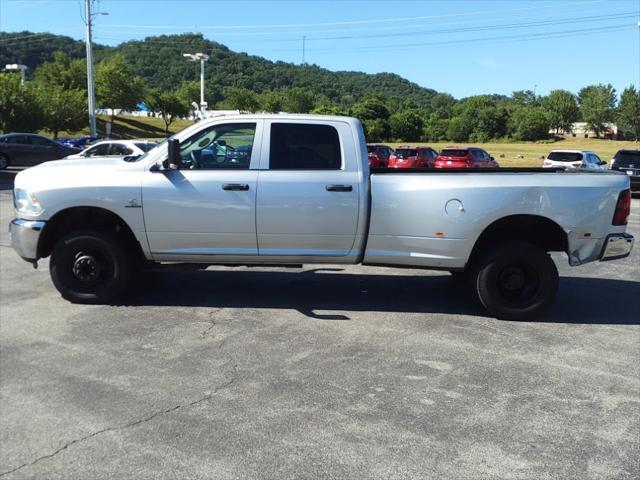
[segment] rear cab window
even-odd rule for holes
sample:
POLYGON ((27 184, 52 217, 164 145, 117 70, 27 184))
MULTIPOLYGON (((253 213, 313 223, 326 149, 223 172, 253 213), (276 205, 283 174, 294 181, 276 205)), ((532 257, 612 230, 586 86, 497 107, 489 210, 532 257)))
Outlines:
POLYGON ((440 154, 441 156, 448 157, 466 157, 468 152, 467 150, 461 149, 443 149, 440 154))
POLYGON ((567 162, 569 163, 574 162, 578 162, 583 160, 583 154, 578 152, 551 152, 547 158, 552 161, 563 162, 567 162))
POLYGON ((640 168, 640 150, 636 151, 620 151, 615 155, 614 160, 614 165, 621 167, 629 167, 633 165, 635 169, 636 168, 640 168))
POLYGON ((332 125, 284 123, 274 122, 271 126, 271 131, 269 153, 269 170, 340 170, 343 164, 341 150, 340 139, 337 129, 332 125))
POLYGON ((417 156, 417 150, 413 149, 400 148, 395 151, 395 155, 399 157, 404 157, 402 158, 417 156))

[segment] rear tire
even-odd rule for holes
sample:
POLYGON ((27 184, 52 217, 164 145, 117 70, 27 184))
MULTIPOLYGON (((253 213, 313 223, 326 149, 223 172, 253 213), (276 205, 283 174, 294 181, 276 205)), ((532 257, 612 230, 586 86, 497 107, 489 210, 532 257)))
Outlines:
POLYGON ((543 250, 533 244, 516 242, 498 246, 482 257, 473 270, 473 285, 481 302, 488 312, 500 319, 522 321, 538 317, 548 310, 555 300, 559 282, 557 269, 551 257, 543 250))
POLYGON ((55 286, 64 298, 74 303, 97 304, 107 303, 117 298, 126 288, 131 280, 132 268, 132 260, 127 254, 125 243, 111 231, 87 229, 73 232, 58 241, 52 253, 50 261, 50 275, 55 286))
POLYGON ((0 170, 3 170, 7 168, 10 164, 9 158, 4 154, 0 154, 0 170))

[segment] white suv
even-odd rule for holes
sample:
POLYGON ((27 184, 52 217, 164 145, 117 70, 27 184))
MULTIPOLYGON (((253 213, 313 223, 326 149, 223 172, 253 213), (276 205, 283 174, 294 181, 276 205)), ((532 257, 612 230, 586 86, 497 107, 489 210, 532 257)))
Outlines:
POLYGON ((542 166, 545 168, 556 168, 575 169, 579 168, 588 169, 597 169, 604 170, 605 168, 606 162, 602 161, 595 152, 582 150, 554 150, 548 154, 542 166))

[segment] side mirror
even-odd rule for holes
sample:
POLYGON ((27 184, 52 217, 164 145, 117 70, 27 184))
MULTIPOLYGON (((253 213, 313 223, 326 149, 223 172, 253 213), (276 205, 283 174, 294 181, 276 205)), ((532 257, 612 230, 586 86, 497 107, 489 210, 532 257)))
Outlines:
POLYGON ((180 145, 179 141, 175 139, 168 140, 167 153, 167 159, 163 161, 163 169, 168 170, 179 170, 181 161, 180 154, 180 145))
POLYGON ((607 162, 605 161, 600 161, 598 164, 602 166, 603 165, 607 165, 607 162))
POLYGON ((490 159, 493 161, 495 161, 495 158, 492 156, 490 156, 490 159))
POLYGON ((216 141, 217 145, 224 147, 225 145, 226 147, 226 141, 224 140, 218 140, 216 141))

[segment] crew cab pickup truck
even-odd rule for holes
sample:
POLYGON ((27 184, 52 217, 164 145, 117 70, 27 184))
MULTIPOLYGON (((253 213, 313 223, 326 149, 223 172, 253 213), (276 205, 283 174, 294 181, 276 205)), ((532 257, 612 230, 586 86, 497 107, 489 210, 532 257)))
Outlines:
POLYGON ((570 265, 625 257, 630 253, 634 238, 625 232, 630 206, 629 177, 619 172, 567 172, 548 169, 474 171, 449 169, 440 171, 382 169, 369 171, 365 135, 358 119, 334 116, 262 114, 217 117, 199 122, 136 159, 93 159, 49 162, 19 173, 15 180, 14 199, 17 218, 9 225, 13 246, 19 255, 35 265, 39 258, 49 257, 52 282, 67 301, 87 303, 111 302, 124 293, 137 268, 153 263, 273 265, 312 263, 376 265, 446 270, 467 278, 483 305, 495 317, 522 320, 541 315, 553 302, 558 286, 558 273, 548 251, 566 252, 570 265))

